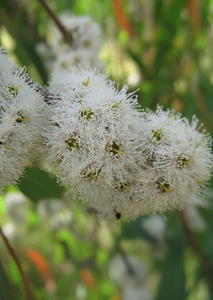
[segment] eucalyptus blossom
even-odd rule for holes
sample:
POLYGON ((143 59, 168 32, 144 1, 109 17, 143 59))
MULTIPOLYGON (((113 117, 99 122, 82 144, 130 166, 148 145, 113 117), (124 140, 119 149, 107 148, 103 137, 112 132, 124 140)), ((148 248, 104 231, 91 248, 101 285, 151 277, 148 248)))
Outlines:
POLYGON ((26 73, 24 68, 18 68, 9 58, 7 54, 1 46, 0 49, 0 187, 3 192, 3 186, 16 183, 17 179, 21 176, 24 170, 25 164, 29 159, 34 158, 36 145, 38 145, 41 140, 41 135, 42 127, 45 122, 45 116, 47 109, 47 104, 44 102, 42 94, 37 91, 37 87, 26 73))

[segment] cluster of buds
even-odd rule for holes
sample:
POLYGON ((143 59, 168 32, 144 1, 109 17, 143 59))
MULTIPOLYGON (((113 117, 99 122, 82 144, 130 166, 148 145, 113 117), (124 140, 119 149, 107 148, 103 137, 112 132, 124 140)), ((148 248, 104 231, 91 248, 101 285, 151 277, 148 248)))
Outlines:
POLYGON ((137 97, 135 93, 127 93, 128 87, 124 86, 120 91, 105 75, 91 69, 73 68, 69 71, 63 71, 58 75, 54 76, 49 87, 49 94, 54 95, 47 105, 40 90, 25 73, 23 69, 17 69, 1 48, 0 61, 0 92, 1 112, 0 126, 1 176, 0 181, 1 187, 15 182, 23 172, 26 161, 33 158, 34 153, 42 153, 45 166, 57 176, 61 184, 71 184, 74 196, 80 198, 98 211, 100 215, 109 220, 119 219, 123 216, 132 219, 141 214, 163 212, 169 208, 181 209, 196 200, 202 192, 202 188, 210 178, 212 166, 211 137, 199 128, 197 117, 193 117, 191 123, 173 110, 164 111, 159 105, 155 113, 148 109, 145 111, 138 109, 137 97))

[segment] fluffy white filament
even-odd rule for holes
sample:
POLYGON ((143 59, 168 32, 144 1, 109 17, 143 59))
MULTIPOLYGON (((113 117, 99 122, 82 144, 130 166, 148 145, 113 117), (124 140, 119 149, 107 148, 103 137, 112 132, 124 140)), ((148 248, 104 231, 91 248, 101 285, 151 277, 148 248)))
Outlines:
POLYGON ((44 101, 42 96, 37 92, 28 75, 26 74, 24 69, 20 69, 10 60, 1 46, 0 49, 0 185, 1 193, 3 190, 3 186, 15 183, 22 173, 23 173, 26 161, 32 158, 32 155, 35 155, 35 146, 39 143, 42 127, 44 123, 46 109, 48 106, 44 101))
POLYGON ((193 202, 200 195, 202 188, 210 177, 212 167, 211 138, 198 127, 198 121, 194 116, 191 123, 176 112, 169 110, 165 111, 159 106, 155 113, 147 109, 141 112, 137 110, 137 99, 134 93, 127 94, 127 87, 123 87, 119 92, 105 76, 93 70, 74 68, 54 77, 50 85, 50 92, 55 94, 58 98, 52 105, 53 114, 50 126, 44 134, 48 151, 47 164, 53 167, 62 184, 71 183, 74 194, 79 196, 99 211, 101 215, 108 219, 118 219, 122 216, 129 218, 134 218, 140 214, 162 212, 171 207, 180 209, 193 202))
POLYGON ((134 218, 141 214, 163 212, 169 208, 181 209, 194 202, 202 194, 203 188, 210 178, 213 163, 211 151, 211 137, 202 130, 195 115, 192 119, 191 123, 173 110, 164 111, 159 105, 155 113, 150 110, 142 111, 138 110, 137 96, 133 93, 127 93, 128 89, 126 85, 119 91, 105 75, 90 69, 73 68, 54 77, 50 84, 49 90, 54 96, 47 106, 39 90, 23 69, 19 69, 8 57, 4 50, 0 47, 0 187, 2 191, 5 185, 14 184, 23 173, 26 161, 35 157, 40 152, 43 136, 45 163, 47 168, 55 173, 62 184, 71 184, 74 195, 79 197, 93 207, 97 209, 100 215, 110 220, 119 219, 123 216, 127 218, 134 218))

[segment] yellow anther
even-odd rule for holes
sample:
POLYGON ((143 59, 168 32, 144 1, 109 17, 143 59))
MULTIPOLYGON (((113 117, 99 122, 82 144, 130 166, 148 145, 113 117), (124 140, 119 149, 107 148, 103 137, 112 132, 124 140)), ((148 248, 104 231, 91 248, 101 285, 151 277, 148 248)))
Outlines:
POLYGON ((114 148, 112 148, 112 152, 115 152, 119 154, 125 154, 125 152, 124 151, 120 151, 114 148))
POLYGON ((85 84, 85 86, 88 86, 89 84, 90 77, 88 76, 87 80, 85 84))
POLYGON ((76 147, 77 147, 77 144, 74 140, 73 142, 73 146, 76 147))
POLYGON ((198 181, 196 181, 197 184, 206 185, 206 183, 198 181))
POLYGON ((163 129, 159 129, 155 134, 155 135, 153 136, 157 138, 160 133, 162 130, 163 129))
POLYGON ((187 164, 193 164, 193 162, 189 161, 184 161, 183 159, 182 163, 187 164))
POLYGON ((97 179, 97 177, 92 173, 90 174, 93 179, 97 179))
POLYGON ((113 106, 111 107, 115 108, 119 106, 122 102, 120 100, 120 102, 116 104, 113 106))
POLYGON ((21 119, 21 121, 30 121, 30 119, 23 119, 25 118, 21 119))
POLYGON ((165 185, 161 185, 166 192, 171 192, 165 185))
POLYGON ((175 208, 168 200, 167 203, 174 209, 178 209, 176 208, 175 208))
POLYGON ((202 141, 204 142, 200 142, 197 146, 194 147, 197 148, 202 145, 206 144, 206 141, 202 141))

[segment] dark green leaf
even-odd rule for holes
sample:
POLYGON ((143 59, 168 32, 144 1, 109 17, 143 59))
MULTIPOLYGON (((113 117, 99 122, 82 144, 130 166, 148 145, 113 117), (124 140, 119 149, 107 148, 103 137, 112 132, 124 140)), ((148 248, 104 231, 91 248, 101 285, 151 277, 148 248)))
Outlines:
POLYGON ((11 292, 11 287, 9 285, 4 269, 0 261, 0 300, 12 300, 13 298, 11 292))
POLYGON ((60 186, 57 182, 56 178, 50 178, 50 177, 49 173, 39 169, 31 167, 27 167, 26 170, 24 177, 22 178, 21 179, 19 186, 20 190, 29 198, 34 201, 38 201, 45 198, 62 198, 64 192, 64 188, 60 186))
POLYGON ((156 300, 163 300, 167 299, 178 300, 183 300, 186 298, 185 283, 184 260, 183 232, 179 227, 179 230, 176 230, 176 234, 170 239, 168 252, 165 258, 162 270, 162 278, 160 283, 156 300))
POLYGON ((205 99, 201 99, 203 100, 202 102, 204 106, 206 103, 207 109, 211 112, 213 112, 213 100, 212 102, 213 87, 212 83, 210 81, 209 76, 205 75, 204 73, 200 73, 199 80, 199 85, 201 92, 205 95, 205 99))
POLYGON ((143 238, 149 241, 150 242, 155 242, 156 240, 144 230, 142 224, 142 220, 146 218, 148 216, 143 216, 145 217, 141 217, 134 221, 130 222, 126 222, 122 224, 122 229, 121 238, 127 239, 142 238, 143 238))

